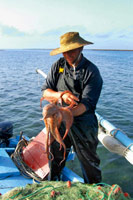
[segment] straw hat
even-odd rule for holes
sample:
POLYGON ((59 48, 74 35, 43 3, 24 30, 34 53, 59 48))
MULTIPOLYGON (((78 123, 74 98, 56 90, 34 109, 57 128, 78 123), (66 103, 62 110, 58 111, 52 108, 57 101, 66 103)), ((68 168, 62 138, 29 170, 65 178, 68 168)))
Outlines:
POLYGON ((55 49, 50 52, 50 55, 55 55, 65 52, 75 49, 76 49, 83 46, 91 44, 92 44, 94 43, 85 40, 81 37, 80 36, 78 32, 69 32, 67 33, 66 33, 60 37, 60 47, 55 49))

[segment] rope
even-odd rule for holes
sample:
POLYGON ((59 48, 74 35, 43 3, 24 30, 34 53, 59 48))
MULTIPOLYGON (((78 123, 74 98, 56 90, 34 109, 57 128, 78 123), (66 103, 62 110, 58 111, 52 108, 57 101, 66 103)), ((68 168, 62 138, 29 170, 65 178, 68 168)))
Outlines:
POLYGON ((108 197, 108 200, 111 200, 112 199, 112 195, 115 190, 118 186, 116 184, 115 186, 111 191, 108 197))
POLYGON ((41 181, 43 180, 38 176, 37 175, 23 160, 21 155, 22 155, 23 148, 27 146, 28 143, 29 142, 24 139, 23 139, 19 141, 16 148, 14 152, 11 156, 11 157, 13 161, 20 171, 22 175, 26 178, 32 178, 40 182, 41 181))
POLYGON ((38 192, 42 190, 50 187, 51 189, 51 186, 53 190, 54 188, 54 187, 50 185, 48 186, 46 186, 37 190, 34 192, 19 199, 17 200, 22 200, 28 198, 26 197, 30 197, 34 195, 38 192))
POLYGON ((126 155, 128 150, 130 150, 129 147, 133 145, 133 143, 132 143, 130 144, 129 144, 123 152, 123 155, 127 156, 126 155))
MULTIPOLYGON (((12 159, 15 164, 21 173, 25 178, 32 178, 37 181, 40 182, 45 180, 41 178, 23 161, 22 156, 23 149, 27 147, 25 146, 27 146, 29 142, 24 138, 22 138, 18 143, 14 152, 11 156, 12 159)), ((42 169, 42 168, 39 163, 37 163, 39 167, 40 165, 40 171, 41 169, 43 174, 44 173, 42 169)), ((30 155, 30 150, 29 153, 30 155)), ((68 149, 67 150, 68 152, 68 149)), ((51 155, 51 152, 50 153, 51 155)))
POLYGON ((110 131, 110 135, 113 137, 115 137, 116 133, 119 131, 125 135, 127 136, 126 132, 125 134, 121 129, 115 128, 117 129, 114 129, 110 131))
MULTIPOLYGON (((50 185, 43 187, 37 190, 36 191, 29 194, 25 196, 23 196, 23 197, 18 199, 18 200, 22 200, 28 198, 26 197, 30 197, 34 195, 44 189, 49 188, 49 187, 53 189, 54 187, 50 185)), ((22 190, 16 194, 12 196, 5 200, 15 199, 18 195, 20 195, 22 193, 23 189, 22 187, 22 190)))
POLYGON ((10 196, 7 200, 13 199, 18 196, 18 195, 22 193, 22 191, 19 192, 11 197, 10 196))

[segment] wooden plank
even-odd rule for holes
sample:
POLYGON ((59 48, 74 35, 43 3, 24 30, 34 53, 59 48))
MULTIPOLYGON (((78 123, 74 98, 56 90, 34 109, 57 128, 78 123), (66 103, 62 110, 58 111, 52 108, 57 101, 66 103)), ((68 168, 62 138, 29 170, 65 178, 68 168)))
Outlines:
POLYGON ((16 176, 20 174, 19 170, 17 168, 11 159, 8 154, 5 150, 6 149, 2 149, 1 147, 0 152, 0 179, 10 176, 16 176))
POLYGON ((16 187, 24 187, 28 184, 33 184, 33 179, 27 179, 21 175, 20 176, 16 176, 5 178, 7 179, 0 180, 0 192, 2 195, 16 187))

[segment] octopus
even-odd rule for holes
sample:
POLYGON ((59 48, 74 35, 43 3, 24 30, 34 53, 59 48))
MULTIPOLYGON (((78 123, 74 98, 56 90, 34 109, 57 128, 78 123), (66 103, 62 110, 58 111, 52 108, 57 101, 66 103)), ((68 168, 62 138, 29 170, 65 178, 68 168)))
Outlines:
MULTIPOLYGON (((63 146, 64 150, 64 154, 63 159, 60 164, 65 160, 66 151, 66 147, 63 141, 66 137, 72 125, 73 121, 73 117, 72 113, 70 109, 71 108, 73 107, 73 104, 70 105, 66 107, 64 107, 57 105, 57 99, 56 101, 52 98, 43 98, 45 97, 41 98, 40 102, 41 104, 42 100, 46 100, 50 102, 50 104, 46 105, 43 109, 42 116, 43 114, 43 119, 45 124, 46 130, 46 140, 45 147, 48 159, 50 159, 50 156, 49 147, 54 140, 56 140, 60 145, 60 151, 63 146), (63 121, 65 122, 66 130, 64 135, 63 138, 61 136, 59 132, 59 128, 61 124, 62 120, 63 121)), ((71 93, 70 91, 66 91, 62 92, 58 100, 62 105, 62 98, 63 94, 68 93, 68 92, 71 93)), ((51 160, 53 160, 53 156, 51 153, 52 157, 51 160)))
MULTIPOLYGON (((51 143, 55 140, 60 144, 60 151, 63 145, 64 150, 64 154, 63 159, 60 163, 61 164, 65 159, 66 151, 66 147, 63 141, 66 137, 72 125, 73 121, 73 117, 72 113, 69 109, 68 107, 61 107, 57 105, 53 104, 47 104, 43 109, 43 117, 46 129, 46 140, 45 147, 48 159, 50 159, 49 156, 50 152, 49 151, 49 147, 51 143), (63 121, 65 122, 66 130, 64 135, 63 138, 61 136, 59 132, 59 128, 61 124, 62 120, 63 121)), ((51 159, 52 161, 53 159, 53 154, 51 159)))

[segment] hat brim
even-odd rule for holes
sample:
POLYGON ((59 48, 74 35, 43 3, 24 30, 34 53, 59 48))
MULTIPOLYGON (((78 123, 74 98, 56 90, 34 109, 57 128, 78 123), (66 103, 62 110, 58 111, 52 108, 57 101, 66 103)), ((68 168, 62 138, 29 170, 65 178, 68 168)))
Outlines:
POLYGON ((94 44, 91 42, 86 41, 85 43, 80 43, 82 44, 77 43, 71 44, 67 46, 63 47, 62 46, 58 48, 52 50, 50 53, 51 56, 66 52, 72 50, 85 46, 90 44, 94 44))

